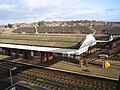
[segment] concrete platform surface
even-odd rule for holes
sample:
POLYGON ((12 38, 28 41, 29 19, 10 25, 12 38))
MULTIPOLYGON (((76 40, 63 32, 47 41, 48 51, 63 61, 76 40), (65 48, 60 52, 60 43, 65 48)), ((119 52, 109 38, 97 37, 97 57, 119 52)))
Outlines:
POLYGON ((82 67, 79 66, 81 65, 73 63, 68 61, 68 60, 61 58, 63 59, 59 59, 59 58, 54 60, 48 61, 50 62, 41 63, 37 61, 29 61, 31 62, 33 63, 28 63, 30 62, 25 60, 26 59, 9 59, 9 57, 8 56, 0 55, 0 59, 2 60, 6 60, 14 62, 22 63, 32 65, 39 67, 42 67, 40 66, 44 67, 57 70, 65 71, 75 73, 85 74, 91 76, 106 78, 116 80, 118 80, 120 73, 120 61, 113 61, 107 60, 109 61, 111 65, 110 68, 102 68, 102 62, 101 60, 97 60, 87 65, 85 65, 82 67))

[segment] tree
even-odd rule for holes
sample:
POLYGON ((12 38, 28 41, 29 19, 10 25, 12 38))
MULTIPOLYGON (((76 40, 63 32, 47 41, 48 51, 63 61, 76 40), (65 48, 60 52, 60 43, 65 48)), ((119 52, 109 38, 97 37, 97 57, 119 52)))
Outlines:
POLYGON ((4 27, 6 28, 12 28, 13 26, 13 25, 9 23, 9 24, 4 27))
POLYGON ((10 24, 6 25, 10 28, 14 27, 11 25, 13 24, 8 23, 10 24))
POLYGON ((41 26, 45 26, 45 22, 43 21, 39 21, 38 24, 39 28, 41 26))

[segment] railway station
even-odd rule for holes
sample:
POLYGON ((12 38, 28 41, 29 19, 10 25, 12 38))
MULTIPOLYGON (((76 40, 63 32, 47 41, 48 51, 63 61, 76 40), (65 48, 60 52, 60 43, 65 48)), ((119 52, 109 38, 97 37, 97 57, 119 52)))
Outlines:
POLYGON ((0 90, 120 90, 120 0, 59 0, 0 0, 0 90))
POLYGON ((119 82, 120 69, 119 68, 120 62, 119 64, 120 39, 119 35, 113 34, 103 33, 103 30, 98 32, 94 31, 87 27, 69 27, 64 27, 64 29, 59 27, 53 27, 49 29, 44 28, 46 27, 40 28, 35 27, 31 28, 22 28, 16 29, 10 34, 0 34, 0 64, 2 77, 1 75, 0 78, 1 78, 5 79, 8 83, 12 80, 13 82, 12 82, 10 87, 6 88, 6 90, 13 89, 14 87, 19 88, 24 88, 29 90, 33 89, 54 90, 68 90, 66 89, 75 90, 97 90, 95 89, 102 90, 100 89, 107 90, 115 90, 118 88, 119 82), (13 75, 12 79, 9 76, 9 70, 11 71, 13 75), (108 65, 110 64, 107 69, 105 65, 106 60, 108 65), (114 60, 116 56, 118 56, 118 60, 114 61, 114 60), (77 28, 81 28, 83 29, 79 29, 79 34, 77 28), (25 85, 27 85, 30 87, 25 87, 25 85), (14 67, 18 67, 15 70, 14 67), (72 28, 71 30, 68 28, 72 28), (113 72, 115 73, 111 73, 111 71, 113 72), (76 30, 72 31, 74 29, 73 28, 76 30))

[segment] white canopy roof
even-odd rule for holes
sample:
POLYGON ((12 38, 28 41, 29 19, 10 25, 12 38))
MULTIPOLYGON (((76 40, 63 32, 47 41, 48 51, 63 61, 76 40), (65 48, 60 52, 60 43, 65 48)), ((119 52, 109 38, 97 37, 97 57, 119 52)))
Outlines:
POLYGON ((45 47, 32 46, 20 45, 8 44, 4 44, 0 43, 0 47, 12 48, 19 49, 31 50, 38 51, 50 52, 57 53, 70 54, 77 54, 75 53, 79 50, 75 49, 69 49, 59 48, 45 47))

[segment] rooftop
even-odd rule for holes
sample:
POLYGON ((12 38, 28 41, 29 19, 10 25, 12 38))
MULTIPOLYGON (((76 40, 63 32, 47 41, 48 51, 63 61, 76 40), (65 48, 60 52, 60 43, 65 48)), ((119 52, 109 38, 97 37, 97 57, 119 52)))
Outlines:
MULTIPOLYGON (((93 32, 89 27, 85 26, 57 26, 55 27, 39 27, 37 28, 38 30, 37 29, 38 33, 73 33, 86 34, 94 33, 93 32)), ((23 33, 21 32, 30 33, 34 33, 35 32, 34 27, 23 27, 16 29, 12 32, 17 33, 23 33)))
POLYGON ((106 26, 98 25, 97 27, 97 25, 93 27, 97 30, 105 30, 106 32, 107 33, 113 35, 120 35, 120 27, 116 26, 106 26))

